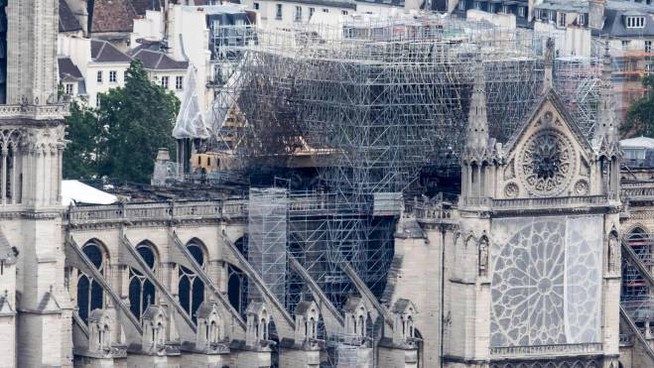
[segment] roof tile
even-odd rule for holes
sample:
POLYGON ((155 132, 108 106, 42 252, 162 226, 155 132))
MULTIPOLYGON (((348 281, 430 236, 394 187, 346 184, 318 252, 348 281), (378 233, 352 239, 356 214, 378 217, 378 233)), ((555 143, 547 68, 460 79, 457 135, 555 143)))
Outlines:
POLYGON ((120 32, 131 32, 133 27, 133 20, 137 15, 132 5, 129 0, 95 0, 91 17, 91 33, 97 33, 120 32))

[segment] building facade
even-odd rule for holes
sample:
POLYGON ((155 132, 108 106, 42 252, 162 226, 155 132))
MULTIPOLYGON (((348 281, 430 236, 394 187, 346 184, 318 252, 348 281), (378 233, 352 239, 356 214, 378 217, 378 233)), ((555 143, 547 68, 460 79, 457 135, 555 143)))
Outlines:
POLYGON ((374 291, 352 265, 353 259, 334 253, 288 249, 278 236, 286 234, 287 216, 304 217, 304 225, 333 210, 324 192, 288 197, 282 189, 251 191, 249 197, 183 199, 62 208, 60 194, 65 106, 59 102, 57 90, 57 0, 10 0, 2 10, 7 13, 7 66, 6 103, 0 107, 1 142, 0 223, 0 365, 8 367, 432 367, 560 367, 607 368, 652 366, 654 359, 648 309, 649 291, 654 285, 651 269, 634 249, 650 245, 652 187, 629 178, 620 169, 621 156, 609 57, 605 56, 599 96, 597 127, 590 138, 580 131, 552 84, 554 46, 548 43, 544 65, 545 85, 531 112, 507 142, 499 142, 489 133, 485 75, 481 58, 476 62, 464 151, 461 157, 461 191, 458 203, 430 199, 399 201, 379 197, 373 212, 376 221, 393 221, 392 258, 383 287, 374 291), (318 256, 332 257, 340 271, 330 273, 329 284, 347 283, 351 288, 343 300, 332 298, 333 292, 314 279, 316 269, 306 269, 307 259, 318 256), (301 287, 300 299, 291 301, 280 286, 287 282, 301 287), (621 293, 640 297, 641 305, 621 304, 621 293), (637 273, 627 284, 620 278, 637 273))
POLYGON ((71 366, 73 344, 70 325, 73 308, 65 294, 63 269, 65 260, 61 250, 63 238, 59 187, 61 179, 61 162, 64 145, 64 131, 63 118, 66 112, 65 106, 58 101, 57 84, 57 58, 56 51, 58 24, 58 1, 14 1, 2 3, 2 10, 6 15, 6 31, 2 35, 7 46, 6 78, 4 105, 0 107, 2 131, 2 182, 1 186, 3 213, 7 214, 0 227, 3 234, 3 271, 1 276, 3 288, 3 366, 71 366), (29 348, 19 349, 21 345, 29 348))

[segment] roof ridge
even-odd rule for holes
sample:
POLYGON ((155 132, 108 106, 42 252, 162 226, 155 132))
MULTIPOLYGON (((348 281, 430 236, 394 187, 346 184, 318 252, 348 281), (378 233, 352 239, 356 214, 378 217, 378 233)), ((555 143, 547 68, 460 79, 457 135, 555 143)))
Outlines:
POLYGON ((155 68, 157 68, 158 69, 161 64, 162 61, 164 56, 163 53, 159 53, 159 58, 156 64, 155 63, 155 68))
POLYGON ((97 59, 99 59, 102 54, 107 43, 107 41, 103 40, 98 40, 103 43, 102 44, 102 45, 96 56, 97 59))

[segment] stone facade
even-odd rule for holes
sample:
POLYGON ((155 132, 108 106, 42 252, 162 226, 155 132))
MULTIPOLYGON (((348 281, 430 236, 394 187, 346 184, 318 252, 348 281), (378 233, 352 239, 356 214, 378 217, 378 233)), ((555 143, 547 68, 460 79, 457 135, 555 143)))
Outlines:
MULTIPOLYGON (((621 188, 617 134, 606 72, 602 81, 600 122, 593 138, 582 135, 549 83, 531 114, 508 142, 496 142, 488 133, 482 60, 475 76, 467 142, 461 164, 462 189, 458 204, 450 206, 439 200, 407 201, 397 222, 393 259, 385 289, 378 298, 346 262, 340 265, 353 290, 345 304, 338 308, 295 258, 288 257, 288 268, 306 285, 301 300, 289 311, 249 260, 240 240, 247 234, 248 199, 136 203, 63 209, 59 204, 65 107, 56 103, 55 67, 57 0, 9 0, 7 10, 10 47, 8 105, 0 107, 0 289, 0 367, 317 367, 323 365, 342 367, 552 367, 615 368, 651 366, 654 358, 648 317, 644 321, 620 309, 622 258, 620 239, 640 228, 647 234, 654 226, 651 210, 654 189, 638 183, 621 188)), ((645 267, 624 248, 633 267, 645 267)))

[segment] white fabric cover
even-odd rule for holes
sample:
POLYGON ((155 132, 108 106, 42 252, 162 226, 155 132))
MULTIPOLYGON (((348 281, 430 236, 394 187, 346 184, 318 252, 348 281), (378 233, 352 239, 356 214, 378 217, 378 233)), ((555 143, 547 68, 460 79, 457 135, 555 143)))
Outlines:
POLYGON ((603 222, 601 216, 570 217, 554 217, 509 218, 493 220, 491 243, 491 319, 490 334, 492 347, 529 346, 560 344, 600 343, 601 283, 603 236, 603 222))
POLYGON ((209 126, 218 134, 224 126, 231 108, 235 105, 238 94, 243 84, 243 75, 242 71, 248 54, 246 53, 239 62, 238 64, 227 64, 222 66, 222 73, 230 76, 215 97, 212 106, 210 106, 205 115, 209 126))
POLYGON ((197 85, 195 68, 190 64, 185 79, 184 89, 180 108, 173 131, 173 135, 176 139, 193 138, 208 139, 211 134, 210 129, 205 120, 197 90, 197 85))
POLYGON ((63 180, 62 183, 61 195, 62 199, 62 205, 66 206, 79 203, 92 204, 102 204, 100 205, 112 204, 118 202, 118 198, 114 195, 107 193, 85 184, 77 180, 63 180))

